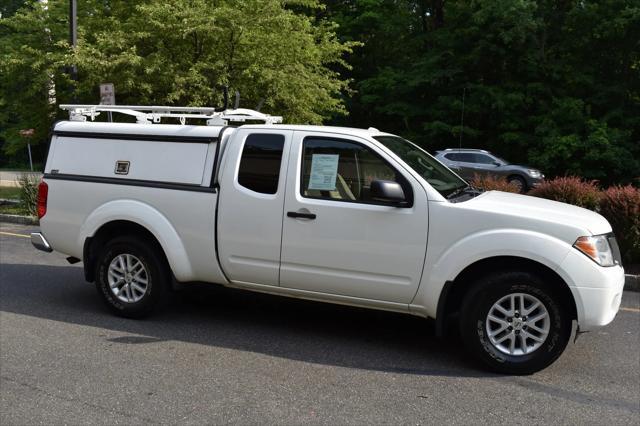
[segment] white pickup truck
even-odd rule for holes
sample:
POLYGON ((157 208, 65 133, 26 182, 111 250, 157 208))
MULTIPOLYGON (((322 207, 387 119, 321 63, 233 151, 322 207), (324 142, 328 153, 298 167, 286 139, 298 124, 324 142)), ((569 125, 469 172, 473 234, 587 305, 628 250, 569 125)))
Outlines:
POLYGON ((176 282, 204 282, 287 296, 406 313, 435 320, 438 335, 457 327, 467 350, 498 372, 523 375, 546 367, 561 355, 577 322, 577 333, 610 324, 620 307, 624 279, 619 250, 610 225, 602 216, 582 208, 523 195, 476 190, 418 146, 397 136, 370 129, 277 124, 278 118, 246 110, 219 112, 194 108, 62 106, 71 112, 71 120, 55 124, 38 203, 41 231, 32 235, 32 243, 41 250, 65 253, 71 262, 83 261, 86 281, 95 282, 99 295, 115 313, 131 318, 146 315, 168 294, 176 282), (139 123, 91 122, 102 110, 133 115, 139 123), (182 124, 152 124, 176 116, 182 124), (187 125, 195 119, 206 119, 208 125, 187 125), (245 121, 240 127, 224 125, 245 121))

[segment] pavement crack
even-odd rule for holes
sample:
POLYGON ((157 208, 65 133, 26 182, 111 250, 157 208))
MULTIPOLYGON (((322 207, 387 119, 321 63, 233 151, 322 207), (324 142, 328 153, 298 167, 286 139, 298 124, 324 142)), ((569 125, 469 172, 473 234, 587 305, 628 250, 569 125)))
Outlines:
POLYGON ((119 412, 103 406, 72 397, 66 397, 58 395, 32 384, 24 382, 2 375, 0 377, 0 381, 5 380, 27 388, 55 399, 82 405, 89 408, 95 409, 110 415, 117 414, 140 423, 140 422, 151 423, 159 423, 149 418, 127 413, 119 412))
POLYGON ((565 389, 556 388, 548 385, 530 380, 513 377, 506 380, 530 391, 537 392, 549 395, 555 398, 560 398, 582 404, 605 406, 626 410, 635 413, 639 412, 640 408, 637 404, 624 401, 607 398, 597 395, 590 395, 565 389))

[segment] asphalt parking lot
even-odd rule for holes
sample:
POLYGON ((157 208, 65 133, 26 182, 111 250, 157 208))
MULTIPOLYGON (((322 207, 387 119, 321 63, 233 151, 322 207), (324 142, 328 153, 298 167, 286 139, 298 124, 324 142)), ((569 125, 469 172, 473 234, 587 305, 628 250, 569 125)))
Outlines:
POLYGON ((199 287, 180 292, 170 306, 149 319, 136 321, 113 317, 100 302, 93 286, 84 282, 81 266, 68 264, 62 255, 37 252, 24 236, 33 228, 0 223, 0 425, 48 424, 237 423, 410 424, 456 423, 461 424, 638 424, 640 417, 640 293, 624 293, 623 306, 614 322, 600 331, 581 335, 552 367, 529 377, 508 377, 486 373, 465 355, 456 339, 435 339, 431 325, 420 318, 269 296, 216 287, 199 287))

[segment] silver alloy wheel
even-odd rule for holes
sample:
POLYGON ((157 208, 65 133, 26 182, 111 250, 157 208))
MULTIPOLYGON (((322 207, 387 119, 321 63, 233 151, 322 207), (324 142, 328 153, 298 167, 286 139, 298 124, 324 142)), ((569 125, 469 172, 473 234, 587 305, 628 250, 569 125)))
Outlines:
POLYGON ((533 295, 525 293, 513 293, 499 299, 489 310, 485 323, 486 332, 493 346, 501 352, 513 356, 520 356, 529 354, 538 349, 548 337, 550 328, 550 317, 545 305, 533 295))
POLYGON ((149 277, 146 269, 143 263, 136 257, 130 254, 120 254, 113 259, 110 264, 108 270, 108 280, 111 291, 121 302, 133 303, 137 302, 143 298, 147 290, 149 277))

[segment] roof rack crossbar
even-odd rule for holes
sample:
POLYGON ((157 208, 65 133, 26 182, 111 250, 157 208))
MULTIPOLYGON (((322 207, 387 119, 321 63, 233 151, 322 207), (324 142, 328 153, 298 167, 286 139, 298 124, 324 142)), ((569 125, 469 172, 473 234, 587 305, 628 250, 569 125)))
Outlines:
POLYGON ((69 112, 70 121, 86 121, 88 117, 92 121, 103 112, 115 112, 135 117, 138 124, 160 123, 162 118, 177 118, 180 124, 185 124, 187 119, 207 119, 207 125, 226 125, 232 122, 261 121, 267 124, 273 124, 282 123, 282 116, 273 116, 256 111, 242 108, 217 111, 210 107, 187 107, 151 106, 105 105, 83 105, 61 104, 60 108, 69 112))

